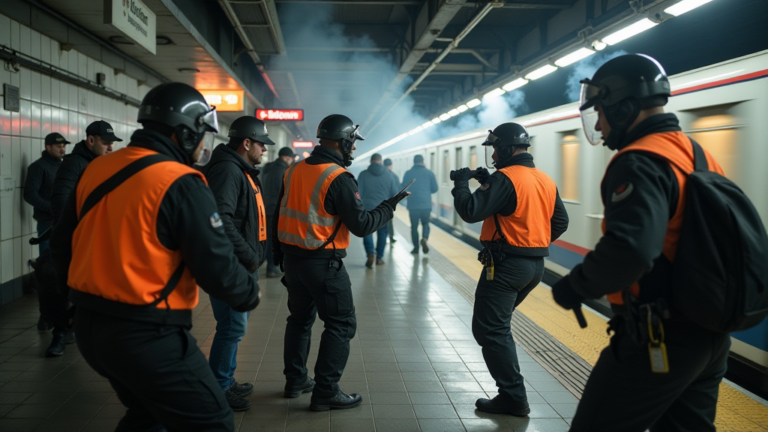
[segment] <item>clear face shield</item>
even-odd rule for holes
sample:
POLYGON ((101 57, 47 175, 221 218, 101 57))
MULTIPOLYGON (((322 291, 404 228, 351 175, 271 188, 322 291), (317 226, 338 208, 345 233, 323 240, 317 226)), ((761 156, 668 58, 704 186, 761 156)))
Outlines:
POLYGON ((209 111, 199 116, 197 120, 198 124, 206 129, 203 137, 202 146, 199 152, 199 154, 195 163, 196 166, 205 166, 210 160, 214 145, 214 133, 218 131, 218 126, 217 115, 214 106, 209 111))
POLYGON ((599 98, 599 87, 591 84, 586 80, 582 82, 580 102, 580 114, 584 133, 588 141, 595 146, 603 144, 603 137, 602 132, 597 130, 599 115, 596 109, 596 103, 599 98))
POLYGON ((205 132, 203 139, 203 143, 199 153, 199 155, 195 164, 197 166, 204 166, 210 161, 214 145, 214 136, 213 132, 205 132))
POLYGON ((495 165, 496 161, 494 160, 493 156, 495 152, 495 145, 499 142, 499 138, 490 131, 489 130, 489 134, 484 143, 482 144, 485 150, 485 162, 486 168, 491 170, 495 169, 495 165))

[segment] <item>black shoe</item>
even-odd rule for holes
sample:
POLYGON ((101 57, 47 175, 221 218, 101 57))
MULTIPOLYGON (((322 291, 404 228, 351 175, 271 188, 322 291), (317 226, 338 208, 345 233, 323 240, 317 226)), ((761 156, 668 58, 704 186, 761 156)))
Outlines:
POLYGON ((62 356, 64 352, 65 348, 65 335, 54 335, 53 339, 50 345, 45 352, 45 357, 49 357, 47 358, 62 356))
POLYGON ((394 244, 394 242, 395 244, 397 240, 393 237, 390 238, 390 243, 394 244))
POLYGON ((273 271, 267 271, 266 276, 268 278, 278 278, 282 276, 281 273, 273 271))
POLYGON ((355 393, 348 395, 340 391, 337 394, 329 398, 318 398, 313 394, 310 405, 310 411, 326 411, 336 409, 348 409, 358 407, 362 402, 362 397, 358 394, 355 393))
POLYGON ((377 267, 379 265, 384 265, 385 263, 385 261, 383 259, 379 258, 376 259, 376 263, 377 267))
POLYGON ((481 398, 476 401, 476 408, 481 411, 496 414, 504 414, 521 417, 527 416, 530 412, 530 409, 527 400, 519 401, 515 401, 507 397, 503 397, 498 395, 492 399, 481 398))
POLYGON ((411 251, 410 253, 416 255, 420 254, 419 253, 419 249, 418 247, 414 247, 411 251))
POLYGON ((238 394, 230 387, 225 393, 226 398, 229 405, 231 409, 235 412, 240 412, 249 410, 251 406, 250 402, 242 397, 238 394))
POLYGON ((429 252, 429 248, 427 244, 427 238, 422 238, 420 242, 420 243, 422 247, 423 253, 425 253, 425 254, 429 252))
POLYGON ((286 382, 284 393, 284 398, 298 398, 301 394, 310 392, 314 389, 315 381, 311 378, 307 377, 306 381, 300 384, 296 384, 291 382, 286 382))
POLYGON ((76 343, 76 339, 75 335, 74 330, 68 330, 63 336, 63 340, 66 345, 67 343, 67 345, 76 343))
POLYGON ((52 327, 44 320, 42 316, 41 315, 37 323, 37 330, 41 332, 46 332, 52 329, 52 327))
POLYGON ((368 254, 367 256, 367 260, 365 264, 366 267, 370 269, 373 265, 374 264, 375 256, 374 254, 368 254))
POLYGON ((236 380, 230 388, 233 392, 242 397, 246 396, 252 393, 254 389, 253 385, 249 383, 238 383, 236 380))

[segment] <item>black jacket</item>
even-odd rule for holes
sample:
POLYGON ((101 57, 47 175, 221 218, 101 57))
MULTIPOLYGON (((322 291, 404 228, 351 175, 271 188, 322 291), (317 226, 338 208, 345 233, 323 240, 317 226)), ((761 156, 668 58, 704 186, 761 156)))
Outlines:
POLYGON ((261 185, 258 179, 258 170, 247 164, 243 158, 224 144, 220 144, 212 153, 210 162, 202 170, 214 195, 227 236, 233 244, 235 253, 242 265, 254 273, 264 259, 264 250, 266 242, 259 242, 258 238, 259 216, 257 205, 252 186, 245 175, 249 175, 261 190, 261 185))
POLYGON ((98 156, 89 150, 83 140, 75 145, 73 151, 69 154, 65 155, 57 172, 51 193, 50 200, 50 204, 54 223, 58 220, 66 202, 69 196, 75 189, 81 175, 91 161, 98 156))
MULTIPOLYGON (((469 191, 469 184, 467 180, 455 181, 452 193, 454 197, 454 207, 462 219, 469 223, 480 222, 497 213, 503 216, 508 216, 515 212, 517 205, 517 195, 512 181, 504 174, 497 170, 488 179, 485 184, 473 193, 469 191)), ((551 228, 551 241, 558 239, 567 229, 569 221, 568 215, 557 191, 554 212, 550 220, 551 228)), ((501 248, 505 252, 528 256, 549 256, 548 248, 520 248, 506 244, 501 248)), ((522 153, 513 157, 506 166, 519 165, 534 168, 533 156, 528 153, 522 153)))
MULTIPOLYGON (((359 237, 370 235, 388 223, 393 218, 393 208, 387 203, 382 203, 372 211, 366 211, 359 196, 357 183, 351 174, 343 174, 336 177, 330 185, 324 203, 326 211, 332 215, 339 215, 343 223, 351 233, 359 237)), ((274 250, 287 254, 310 257, 323 258, 333 257, 334 253, 333 249, 313 250, 307 250, 296 246, 279 243, 278 235, 279 205, 274 213, 272 225, 273 243, 274 250)), ((326 163, 335 163, 340 166, 344 166, 341 155, 333 150, 318 146, 314 148, 310 157, 306 159, 306 163, 313 165, 318 165, 326 163)), ((346 257, 346 250, 335 250, 335 255, 341 258, 346 257)), ((285 190, 281 189, 278 202, 282 199, 285 190)))
MULTIPOLYGON (((157 232, 159 241, 168 249, 181 251, 183 261, 200 287, 212 296, 227 303, 237 311, 247 311, 255 308, 259 301, 259 286, 234 255, 234 249, 221 224, 214 226, 215 216, 218 210, 214 196, 202 180, 191 175, 181 177, 170 186, 161 203, 157 220, 157 232)), ((72 238, 79 221, 76 212, 76 193, 72 193, 68 199, 51 237, 52 255, 60 283, 66 283, 70 262, 72 258, 72 238)), ((147 321, 160 324, 172 314, 170 323, 191 327, 191 311, 173 311, 169 314, 162 309, 155 309, 152 314, 142 314, 141 318, 132 315, 124 316, 113 302, 92 296, 103 301, 98 306, 97 312, 129 319, 147 321)), ((166 155, 181 163, 186 160, 180 149, 169 139, 153 131, 139 130, 132 135, 130 146, 137 146, 150 149, 166 155)), ((88 304, 79 307, 92 308, 92 303, 88 304)), ((104 265, 122 265, 119 263, 108 263, 104 265)), ((74 295, 73 302, 78 303, 74 295)))
MULTIPOLYGON (((650 301, 665 294, 671 280, 671 264, 662 254, 669 219, 674 215, 679 197, 679 186, 675 175, 668 162, 653 155, 641 152, 628 152, 615 159, 610 165, 601 186, 601 195, 605 209, 606 231, 593 250, 585 256, 583 263, 574 267, 570 275, 570 282, 575 291, 587 298, 597 298, 627 289, 635 282, 640 282, 641 301, 650 301), (625 193, 631 185, 631 193, 625 193)), ((630 132, 620 148, 624 147, 644 136, 657 133, 681 130, 675 114, 659 114, 644 120, 630 132)))
POLYGON ((34 162, 28 167, 27 176, 24 188, 24 200, 34 207, 33 218, 39 222, 49 222, 53 220, 53 215, 51 211, 50 196, 57 170, 61 164, 61 160, 50 155, 47 151, 43 151, 41 158, 34 162))
POLYGON ((415 165, 404 174, 400 188, 405 187, 410 181, 415 179, 415 182, 410 186, 408 190, 411 194, 406 200, 408 210, 425 210, 432 209, 432 201, 431 194, 438 192, 438 185, 434 173, 421 164, 415 165))
POLYGON ((263 186, 264 188, 263 196, 267 215, 271 216, 275 211, 278 204, 280 193, 282 189, 282 181, 285 173, 289 166, 281 159, 279 158, 274 161, 267 163, 264 167, 262 171, 263 186))

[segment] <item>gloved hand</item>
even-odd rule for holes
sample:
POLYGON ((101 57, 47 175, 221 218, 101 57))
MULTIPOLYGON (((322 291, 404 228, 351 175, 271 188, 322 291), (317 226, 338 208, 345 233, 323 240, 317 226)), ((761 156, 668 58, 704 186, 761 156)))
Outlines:
POLYGON ((450 176, 455 182, 459 182, 463 181, 465 182, 472 178, 474 173, 471 169, 466 167, 455 171, 451 171, 450 176))
POLYGON ((482 184, 486 183, 488 179, 491 175, 489 171, 485 168, 484 167, 480 167, 475 170, 476 174, 475 173, 474 178, 481 184, 482 184))
POLYGON ((410 195, 410 192, 402 192, 384 201, 386 203, 392 207, 393 211, 395 211, 398 203, 405 198, 410 195))
POLYGON ((273 247, 272 254, 273 261, 275 265, 279 267, 282 272, 284 272, 284 255, 281 250, 278 249, 273 247))
POLYGON ((552 286, 552 291, 555 302, 565 309, 571 309, 580 308, 583 301, 584 297, 577 293, 570 284, 570 280, 568 276, 562 278, 552 286))

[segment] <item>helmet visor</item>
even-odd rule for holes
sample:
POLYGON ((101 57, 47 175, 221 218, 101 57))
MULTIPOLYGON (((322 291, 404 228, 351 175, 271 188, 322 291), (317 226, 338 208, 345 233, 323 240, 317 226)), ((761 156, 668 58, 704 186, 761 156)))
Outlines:
POLYGON ((482 145, 485 146, 492 146, 497 144, 500 143, 500 139, 489 130, 489 134, 485 141, 484 141, 482 145))
POLYGON ((491 169, 495 169, 495 162, 493 158, 493 155, 495 151, 496 147, 491 145, 488 145, 484 144, 485 156, 485 162, 486 168, 491 169))
POLYGON ((214 145, 214 134, 211 132, 206 132, 204 135, 202 148, 199 154, 198 159, 193 165, 200 166, 204 166, 210 161, 214 145))
POLYGON ((598 101, 600 97, 600 88, 592 83, 588 80, 582 80, 581 92, 580 95, 579 110, 583 111, 594 106, 598 101))
POLYGON ((595 110, 585 110, 580 112, 583 130, 586 137, 592 146, 596 146, 603 143, 603 139, 602 132, 597 130, 597 126, 599 118, 599 113, 595 110))
POLYGON ((214 105, 209 111, 200 115, 197 120, 198 125, 204 127, 206 132, 218 132, 218 124, 216 110, 215 112, 216 107, 214 105))
POLYGON ((357 140, 361 140, 361 141, 365 140, 359 132, 360 125, 356 125, 354 129, 350 134, 350 140, 353 142, 357 140))

